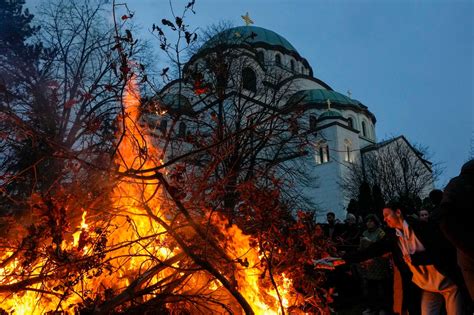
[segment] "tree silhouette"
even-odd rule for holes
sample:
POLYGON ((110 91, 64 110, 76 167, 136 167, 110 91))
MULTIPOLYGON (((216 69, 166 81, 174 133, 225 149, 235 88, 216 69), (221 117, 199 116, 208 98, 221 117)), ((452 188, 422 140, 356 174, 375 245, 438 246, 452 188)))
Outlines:
MULTIPOLYGON (((37 34, 41 27, 31 25, 33 17, 27 9, 23 10, 24 0, 0 0, 0 9, 0 53, 0 148, 3 153, 0 159, 0 174, 17 174, 35 163, 38 159, 38 153, 45 150, 44 144, 34 143, 26 136, 28 132, 26 125, 20 124, 27 115, 18 115, 15 109, 23 106, 32 100, 32 96, 35 91, 34 83, 40 76, 36 68, 42 52, 42 44, 34 41, 33 36, 37 34), (39 148, 34 151, 33 147, 39 148)), ((2 207, 2 214, 11 206, 14 199, 24 199, 31 193, 32 177, 23 174, 14 181, 9 182, 4 175, 2 182, 2 192, 0 200, 2 207)))
POLYGON ((413 146, 402 136, 393 138, 363 149, 363 163, 354 163, 350 165, 348 175, 342 180, 341 187, 352 197, 356 197, 354 195, 362 185, 368 184, 368 189, 365 186, 364 190, 368 190, 375 185, 377 185, 380 190, 383 200, 387 201, 395 199, 414 200, 426 196, 432 189, 434 182, 441 172, 438 165, 428 161, 429 156, 427 148, 419 146, 413 146))

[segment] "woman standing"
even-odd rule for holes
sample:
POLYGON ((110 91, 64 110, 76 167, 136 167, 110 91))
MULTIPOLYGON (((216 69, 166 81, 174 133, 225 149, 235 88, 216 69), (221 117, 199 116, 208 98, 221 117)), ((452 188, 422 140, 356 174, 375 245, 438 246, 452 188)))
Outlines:
MULTIPOLYGON (((358 270, 361 277, 363 293, 367 307, 363 314, 387 314, 391 308, 391 294, 390 290, 392 277, 389 259, 382 257, 378 257, 359 264, 359 268, 358 270)), ((374 214, 370 214, 365 218, 366 229, 361 235, 359 249, 363 250, 381 239, 385 236, 385 232, 380 226, 380 221, 374 214)))

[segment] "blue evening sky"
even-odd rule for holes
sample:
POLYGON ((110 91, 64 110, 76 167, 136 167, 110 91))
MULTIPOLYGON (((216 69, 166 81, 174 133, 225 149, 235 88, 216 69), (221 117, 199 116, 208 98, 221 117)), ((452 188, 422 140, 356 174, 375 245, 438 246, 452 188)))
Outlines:
MULTIPOLYGON (((443 188, 449 179, 457 175, 462 165, 469 156, 474 135, 474 88, 473 84, 474 68, 474 2, 467 0, 400 1, 366 0, 196 0, 195 9, 197 15, 190 15, 187 24, 202 29, 222 21, 229 21, 235 25, 244 25, 240 16, 248 12, 257 26, 272 30, 286 38, 311 65, 315 76, 328 84, 335 90, 344 94, 350 89, 354 98, 364 103, 377 118, 376 133, 379 140, 403 134, 412 142, 428 146, 433 155, 432 162, 441 163, 445 169, 437 184, 437 188, 443 188)), ((128 6, 135 14, 134 21, 143 27, 143 34, 148 36, 152 23, 159 24, 163 17, 170 18, 169 0, 128 0, 128 6)), ((188 1, 172 0, 174 8, 179 13, 188 1)))

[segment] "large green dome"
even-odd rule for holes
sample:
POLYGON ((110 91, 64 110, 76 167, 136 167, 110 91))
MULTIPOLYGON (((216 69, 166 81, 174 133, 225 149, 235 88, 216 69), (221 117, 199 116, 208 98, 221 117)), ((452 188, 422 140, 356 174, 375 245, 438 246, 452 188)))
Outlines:
POLYGON ((291 52, 297 53, 296 49, 283 37, 273 31, 263 28, 255 26, 240 26, 227 29, 215 35, 204 44, 201 49, 206 49, 225 44, 229 45, 250 44, 254 44, 261 43, 273 46, 280 46, 291 52))

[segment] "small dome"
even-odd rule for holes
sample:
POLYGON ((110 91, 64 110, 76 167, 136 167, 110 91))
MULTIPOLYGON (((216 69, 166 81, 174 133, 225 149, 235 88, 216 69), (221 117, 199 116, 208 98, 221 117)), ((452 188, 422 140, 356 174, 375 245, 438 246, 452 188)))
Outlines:
POLYGON ((319 119, 326 118, 343 118, 342 114, 334 110, 329 110, 323 113, 319 116, 319 119))
POLYGON ((345 105, 349 105, 366 108, 363 104, 356 100, 354 100, 340 93, 333 91, 322 89, 312 89, 310 90, 305 90, 299 91, 292 95, 288 102, 293 103, 300 103, 306 104, 313 103, 322 104, 326 104, 328 99, 332 104, 345 105))
POLYGON ((253 26, 241 26, 237 27, 234 27, 223 31, 217 34, 210 39, 202 46, 200 50, 208 49, 220 45, 225 44, 229 45, 252 44, 262 43, 269 45, 282 47, 287 50, 298 54, 297 50, 283 37, 272 31, 264 28, 253 26))

